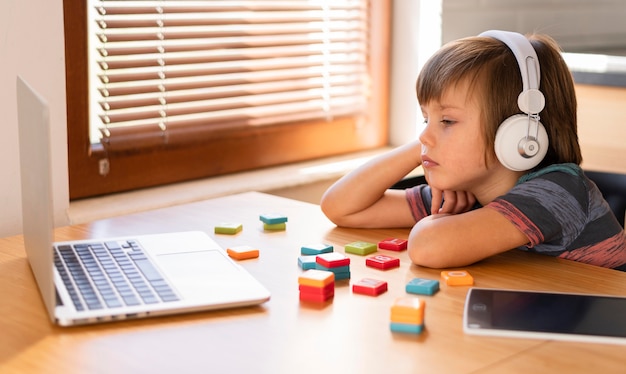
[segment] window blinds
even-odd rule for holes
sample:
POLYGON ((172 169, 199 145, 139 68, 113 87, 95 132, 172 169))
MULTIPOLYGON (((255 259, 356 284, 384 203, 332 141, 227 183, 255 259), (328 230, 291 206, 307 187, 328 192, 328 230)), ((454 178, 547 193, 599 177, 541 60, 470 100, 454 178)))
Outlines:
POLYGON ((90 26, 93 31, 90 42, 92 75, 96 77, 90 93, 93 128, 97 128, 100 140, 109 151, 126 151, 137 148, 199 141, 219 130, 249 126, 262 126, 316 120, 331 121, 335 118, 365 113, 368 93, 368 2, 364 0, 205 1, 147 0, 143 1, 89 0, 92 4, 90 26))

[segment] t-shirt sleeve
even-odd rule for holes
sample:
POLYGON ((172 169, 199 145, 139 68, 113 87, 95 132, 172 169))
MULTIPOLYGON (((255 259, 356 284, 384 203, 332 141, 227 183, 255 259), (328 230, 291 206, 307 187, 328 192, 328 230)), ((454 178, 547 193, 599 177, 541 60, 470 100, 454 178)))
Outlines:
POLYGON ((563 173, 550 173, 517 185, 508 193, 496 199, 486 206, 496 210, 502 214, 529 238, 529 249, 543 242, 552 242, 556 245, 555 250, 565 247, 578 236, 587 219, 588 203, 586 188, 580 177, 569 174, 563 173))
POLYGON ((416 222, 427 216, 431 214, 430 208, 432 199, 431 191, 429 186, 425 184, 405 189, 405 195, 411 211, 412 215, 416 222))

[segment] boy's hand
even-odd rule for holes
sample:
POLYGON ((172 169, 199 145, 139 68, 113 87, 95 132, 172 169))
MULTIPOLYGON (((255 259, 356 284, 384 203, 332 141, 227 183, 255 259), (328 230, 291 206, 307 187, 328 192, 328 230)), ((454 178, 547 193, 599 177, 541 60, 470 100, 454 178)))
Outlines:
POLYGON ((476 199, 473 194, 463 191, 443 191, 431 187, 432 198, 431 213, 434 214, 456 214, 469 211, 476 203, 476 199))

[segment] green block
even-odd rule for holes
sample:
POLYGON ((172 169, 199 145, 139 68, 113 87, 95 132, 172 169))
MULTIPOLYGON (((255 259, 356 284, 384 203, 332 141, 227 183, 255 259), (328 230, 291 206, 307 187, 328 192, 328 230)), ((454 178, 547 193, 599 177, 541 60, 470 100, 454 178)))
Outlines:
POLYGON ((344 248, 345 252, 364 256, 372 253, 377 252, 377 244, 362 241, 358 241, 346 245, 344 248))
POLYGON ((269 224, 265 223, 263 225, 264 230, 285 230, 286 228, 286 223, 282 222, 284 223, 269 224))
POLYGON ((236 234, 241 231, 243 227, 242 224, 238 223, 220 223, 219 225, 215 226, 214 231, 215 233, 220 234, 225 234, 232 235, 236 234))

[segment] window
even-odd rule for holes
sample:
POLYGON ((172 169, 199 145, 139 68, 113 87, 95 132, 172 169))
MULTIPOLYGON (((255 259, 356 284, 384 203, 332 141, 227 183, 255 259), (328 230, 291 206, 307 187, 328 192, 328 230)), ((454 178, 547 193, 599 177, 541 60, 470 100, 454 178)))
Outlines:
POLYGON ((154 0, 132 1, 100 0, 64 0, 66 47, 70 197, 74 199, 205 177, 379 147, 387 143, 387 90, 390 2, 375 0, 214 1, 154 0))

